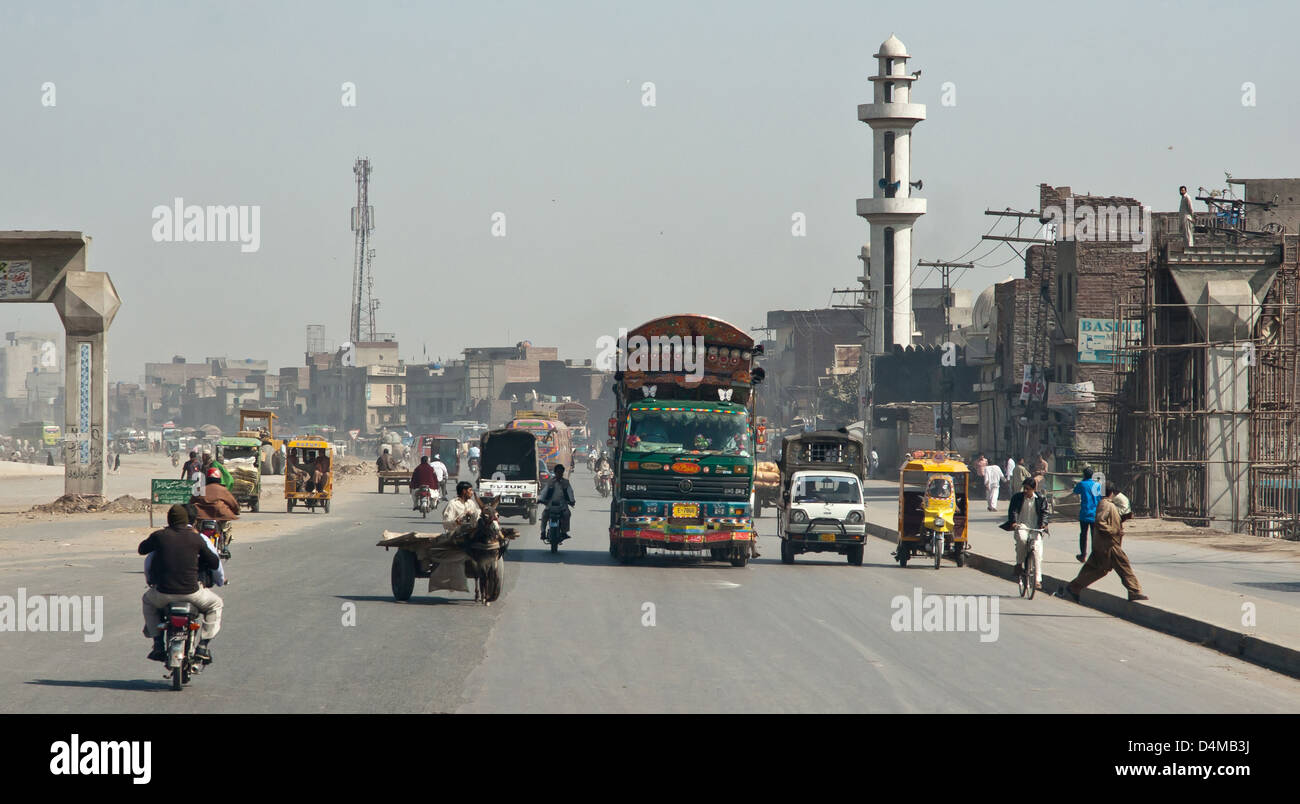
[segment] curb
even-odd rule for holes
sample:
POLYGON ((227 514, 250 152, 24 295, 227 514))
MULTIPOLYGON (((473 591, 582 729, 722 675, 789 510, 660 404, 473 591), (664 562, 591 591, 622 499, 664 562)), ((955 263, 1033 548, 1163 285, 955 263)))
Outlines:
MULTIPOLYGON (((1080 596, 1080 604, 1135 624, 1206 647, 1276 672, 1300 679, 1300 651, 1244 633, 1152 606, 1148 603, 1131 603, 1125 598, 1091 589, 1084 589, 1080 596)), ((967 567, 1014 582, 1014 564, 967 551, 966 563, 967 567)), ((868 521, 867 534, 893 544, 897 544, 897 531, 868 521)), ((1054 596, 1070 581, 1043 574, 1043 592, 1054 596)))

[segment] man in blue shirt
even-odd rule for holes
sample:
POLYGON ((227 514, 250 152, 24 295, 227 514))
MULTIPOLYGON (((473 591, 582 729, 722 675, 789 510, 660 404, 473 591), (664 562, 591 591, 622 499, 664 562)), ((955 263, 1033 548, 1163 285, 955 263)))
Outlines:
POLYGON ((1099 501, 1103 493, 1100 484, 1093 479, 1093 471, 1091 467, 1085 467, 1083 471, 1083 479, 1077 483, 1073 490, 1073 494, 1080 496, 1080 508, 1079 512, 1080 532, 1079 541, 1080 551, 1076 558, 1079 562, 1083 562, 1087 553, 1089 531, 1092 530, 1094 539, 1096 535, 1095 526, 1096 515, 1099 501))

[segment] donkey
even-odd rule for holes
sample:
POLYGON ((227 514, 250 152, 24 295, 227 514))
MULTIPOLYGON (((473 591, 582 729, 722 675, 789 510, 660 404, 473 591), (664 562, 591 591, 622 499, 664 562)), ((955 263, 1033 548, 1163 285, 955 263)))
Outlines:
POLYGON ((467 555, 465 563, 466 575, 475 578, 475 601, 488 605, 499 598, 503 584, 501 563, 508 546, 507 540, 512 537, 511 529, 502 529, 499 523, 497 503, 483 504, 477 524, 467 537, 464 549, 467 555))

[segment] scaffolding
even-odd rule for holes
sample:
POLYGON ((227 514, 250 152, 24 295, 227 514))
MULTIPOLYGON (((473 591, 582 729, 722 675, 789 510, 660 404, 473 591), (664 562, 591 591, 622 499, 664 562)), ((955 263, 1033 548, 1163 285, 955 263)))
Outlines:
POLYGON ((1115 321, 1141 320, 1141 337, 1123 335, 1128 330, 1118 326, 1112 365, 1117 381, 1108 448, 1113 475, 1129 493, 1135 512, 1272 538, 1300 539, 1297 512, 1300 508, 1300 295, 1293 237, 1276 236, 1273 243, 1240 247, 1217 242, 1177 252, 1165 245, 1164 259, 1149 264, 1140 303, 1116 299, 1115 321), (1188 304, 1173 275, 1181 267, 1197 268, 1209 276, 1212 269, 1277 269, 1261 301, 1249 303, 1199 301, 1188 304), (1232 337, 1210 337, 1229 328, 1232 337))

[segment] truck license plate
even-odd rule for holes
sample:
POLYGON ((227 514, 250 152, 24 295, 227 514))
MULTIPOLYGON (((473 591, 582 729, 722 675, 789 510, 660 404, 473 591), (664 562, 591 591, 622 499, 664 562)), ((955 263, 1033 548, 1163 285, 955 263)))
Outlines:
POLYGON ((514 496, 506 496, 502 498, 502 503, 507 504, 514 504, 517 502, 517 498, 514 496))
POLYGON ((819 536, 820 541, 827 542, 833 542, 837 539, 834 533, 824 533, 819 536))
POLYGON ((698 504, 674 504, 672 507, 672 518, 698 518, 700 511, 698 504))

